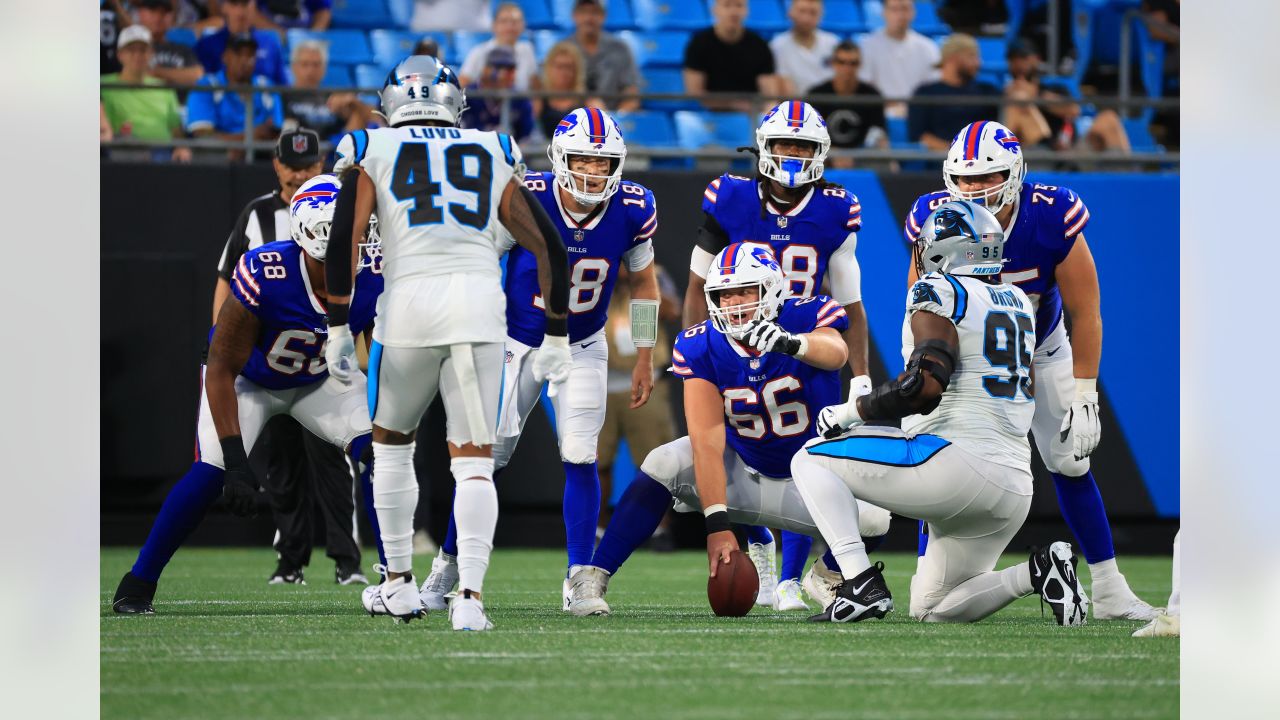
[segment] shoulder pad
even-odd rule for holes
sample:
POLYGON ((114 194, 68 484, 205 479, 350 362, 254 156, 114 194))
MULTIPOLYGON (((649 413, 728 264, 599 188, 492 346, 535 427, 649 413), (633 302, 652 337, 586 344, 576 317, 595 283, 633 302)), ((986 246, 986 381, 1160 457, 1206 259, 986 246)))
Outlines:
POLYGON ((922 311, 930 312, 948 319, 957 324, 964 318, 968 303, 968 292, 959 280, 949 275, 933 272, 917 280, 909 290, 907 300, 907 308, 909 312, 922 311))
POLYGON ((949 193, 944 190, 930 193, 920 196, 913 205, 904 225, 904 237, 908 243, 914 243, 919 236, 924 221, 932 211, 950 199, 949 193))

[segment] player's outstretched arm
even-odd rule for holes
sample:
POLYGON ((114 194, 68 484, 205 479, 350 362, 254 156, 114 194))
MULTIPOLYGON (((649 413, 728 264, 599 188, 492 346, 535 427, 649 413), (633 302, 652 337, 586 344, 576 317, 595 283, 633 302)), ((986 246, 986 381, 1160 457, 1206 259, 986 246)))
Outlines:
POLYGON ((848 358, 848 349, 845 341, 836 329, 828 327, 820 327, 808 333, 790 333, 775 321, 755 321, 739 335, 740 341, 760 352, 772 352, 792 356, 804 363, 823 370, 837 370, 844 365, 848 358))
POLYGON ((740 549, 730 526, 727 511, 727 478, 723 460, 725 444, 724 401, 718 389, 709 381, 699 378, 689 378, 683 382, 685 414, 693 453, 696 484, 707 527, 707 547, 710 576, 715 577, 718 565, 728 562, 731 551, 740 549))
POLYGON ((637 351, 636 363, 633 369, 630 409, 639 408, 647 402, 654 387, 652 354, 657 338, 659 309, 661 302, 655 263, 651 262, 644 269, 629 273, 629 286, 631 297, 630 307, 632 339, 637 351))

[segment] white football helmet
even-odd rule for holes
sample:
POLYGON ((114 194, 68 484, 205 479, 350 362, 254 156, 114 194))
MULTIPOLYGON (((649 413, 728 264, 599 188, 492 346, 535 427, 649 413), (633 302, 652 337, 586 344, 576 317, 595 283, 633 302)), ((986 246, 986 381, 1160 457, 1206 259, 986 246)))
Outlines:
POLYGON ((781 103, 767 113, 756 130, 756 143, 758 151, 758 169, 761 174, 791 189, 820 179, 824 172, 825 162, 831 143, 825 120, 809 103, 794 100, 781 103), (814 154, 811 160, 776 154, 771 151, 771 142, 783 139, 804 140, 814 144, 814 154))
POLYGON ((768 246, 748 243, 733 243, 716 255, 708 270, 704 290, 710 318, 715 328, 721 333, 734 335, 745 329, 752 321, 775 319, 782 305, 787 288, 780 266, 768 246), (721 290, 757 286, 759 290, 759 301, 722 308, 719 303, 719 294, 721 290))
POLYGON ((608 113, 596 108, 578 108, 566 115, 557 125, 547 151, 558 184, 580 203, 593 206, 605 201, 617 192, 626 155, 626 147, 618 124, 608 113), (569 170, 569 157, 578 155, 609 158, 611 171, 607 176, 590 175, 569 170), (587 181, 601 179, 605 181, 602 191, 594 193, 585 190, 587 181))
POLYGON ((1018 199, 1026 173, 1025 162, 1018 138, 1005 126, 995 121, 979 121, 965 126, 953 140, 944 163, 944 184, 953 198, 972 201, 983 205, 994 214, 1018 199), (988 190, 961 192, 955 179, 960 176, 984 175, 993 172, 1006 172, 1006 181, 988 190))
POLYGON ((341 187, 340 179, 330 174, 321 174, 308 180, 300 187, 291 200, 291 218, 290 227, 293 240, 299 244, 308 255, 319 261, 324 262, 335 210, 337 197, 341 187))

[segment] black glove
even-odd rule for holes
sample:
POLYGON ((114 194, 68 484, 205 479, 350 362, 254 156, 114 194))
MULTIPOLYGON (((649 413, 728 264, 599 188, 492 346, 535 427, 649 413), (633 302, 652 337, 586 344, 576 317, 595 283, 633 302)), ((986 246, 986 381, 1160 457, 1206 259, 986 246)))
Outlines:
POLYGON ((257 500, 259 484, 248 462, 241 436, 236 435, 219 440, 222 447, 225 467, 223 496, 228 506, 234 514, 240 517, 251 518, 257 515, 258 504, 257 500))

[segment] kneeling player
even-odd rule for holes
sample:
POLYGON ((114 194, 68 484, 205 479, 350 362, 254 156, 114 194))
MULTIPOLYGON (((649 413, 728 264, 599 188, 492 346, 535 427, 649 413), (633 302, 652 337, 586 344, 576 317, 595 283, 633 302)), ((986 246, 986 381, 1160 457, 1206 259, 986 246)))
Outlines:
MULTIPOLYGON (((292 198, 292 239, 263 245, 244 254, 231 277, 231 296, 223 305, 212 333, 199 414, 196 462, 170 492, 131 571, 124 576, 113 600, 113 610, 122 613, 152 613, 157 581, 166 564, 221 493, 237 516, 253 516, 259 484, 246 458, 264 425, 275 415, 289 414, 317 436, 339 447, 361 462, 372 441, 364 381, 345 386, 329 378, 324 355, 326 298, 323 262, 339 186, 336 177, 322 174, 304 184, 292 198)), ((377 265, 361 268, 351 314, 353 331, 359 333, 373 324, 376 300, 384 285, 377 265)), ((371 497, 368 461, 360 474, 366 497, 371 497)), ((370 513, 377 538, 377 519, 370 513)))
MULTIPOLYGON (((820 408, 840 398, 839 370, 847 360, 847 349, 840 333, 849 326, 845 309, 827 296, 783 300, 785 284, 779 265, 768 248, 737 242, 717 254, 708 272, 705 295, 711 318, 682 332, 673 349, 673 372, 684 379, 684 403, 689 435, 650 452, 616 510, 591 562, 572 577, 570 610, 577 615, 605 615, 611 611, 603 598, 611 575, 652 533, 675 497, 686 511, 701 508, 706 518, 708 555, 711 575, 738 545, 729 523, 777 527, 816 537, 817 529, 789 476, 789 459, 814 433, 812 420, 820 408)), ((861 507, 863 528, 872 536, 888 532, 889 512, 868 505, 861 507)))
POLYGON ((908 293, 903 352, 908 364, 903 374, 865 395, 823 410, 818 425, 824 437, 808 442, 790 465, 797 487, 833 552, 844 578, 834 602, 812 621, 849 622, 882 616, 894 607, 880 564, 871 565, 864 550, 858 502, 862 500, 928 523, 930 541, 911 583, 911 617, 925 622, 967 622, 981 619, 1035 591, 1052 606, 1057 621, 1064 625, 1083 625, 1088 601, 1075 575, 1076 560, 1069 543, 1057 542, 1032 554, 1028 562, 998 571, 992 569, 1028 513, 1032 492, 1028 435, 1034 410, 1031 371, 1035 335, 1033 306, 1021 288, 998 281, 1005 235, 992 214, 976 203, 961 201, 944 203, 928 217, 915 253, 920 277, 908 293), (863 424, 902 418, 903 430, 863 424))

